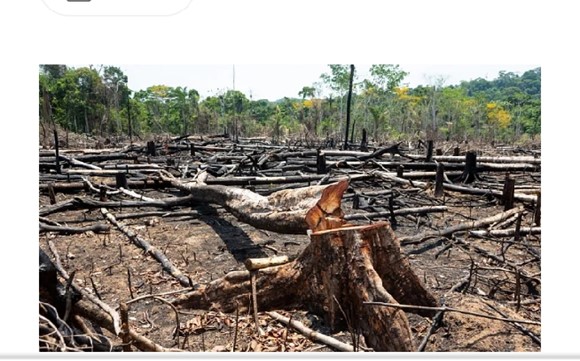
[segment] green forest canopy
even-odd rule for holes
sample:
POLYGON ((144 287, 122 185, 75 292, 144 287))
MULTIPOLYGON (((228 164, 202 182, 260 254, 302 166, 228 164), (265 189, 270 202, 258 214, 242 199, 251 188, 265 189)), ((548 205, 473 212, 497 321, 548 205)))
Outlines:
MULTIPOLYGON (((42 124, 54 122, 68 131, 104 136, 134 134, 142 137, 151 134, 170 133, 175 135, 222 133, 234 134, 236 129, 243 136, 270 135, 276 140, 290 136, 304 136, 312 138, 330 136, 340 139, 343 133, 349 78, 349 66, 332 64, 316 84, 310 84, 277 101, 247 99, 246 94, 236 90, 223 91, 202 99, 197 90, 179 86, 153 85, 144 90, 136 91, 129 90, 127 76, 117 66, 84 67, 76 68, 63 65, 41 65, 39 69, 39 100, 40 120, 42 124)), ((353 94, 351 132, 356 140, 364 128, 374 140, 399 139, 411 136, 425 136, 461 140, 470 138, 511 140, 539 135, 541 128, 541 68, 531 69, 520 75, 503 71, 493 80, 477 79, 446 86, 439 84, 410 88, 403 85, 403 80, 409 74, 396 65, 371 65, 369 78, 359 79, 355 76, 353 94)))

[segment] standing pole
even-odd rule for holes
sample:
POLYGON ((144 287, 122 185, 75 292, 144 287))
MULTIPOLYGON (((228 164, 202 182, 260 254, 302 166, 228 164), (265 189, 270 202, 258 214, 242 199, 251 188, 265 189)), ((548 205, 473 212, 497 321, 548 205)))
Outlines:
POLYGON ((130 141, 131 146, 132 144, 132 122, 131 118, 130 101, 130 95, 128 95, 127 100, 127 104, 128 122, 128 129, 130 141))
POLYGON ((349 90, 347 100, 347 114, 345 132, 345 138, 344 142, 343 149, 344 150, 348 149, 348 138, 350 125, 351 105, 352 92, 353 84, 353 80, 355 68, 351 63, 350 68, 350 73, 349 90))
POLYGON ((61 174, 60 160, 59 153, 59 143, 57 131, 56 126, 55 124, 55 127, 53 131, 54 135, 55 153, 55 162, 56 170, 57 174, 61 174))

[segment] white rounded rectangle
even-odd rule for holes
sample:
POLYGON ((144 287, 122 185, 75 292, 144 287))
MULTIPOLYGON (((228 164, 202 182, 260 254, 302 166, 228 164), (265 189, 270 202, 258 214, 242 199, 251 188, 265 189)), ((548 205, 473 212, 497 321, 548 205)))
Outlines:
POLYGON ((43 0, 47 7, 53 11, 61 15, 80 16, 165 16, 177 14, 188 7, 192 0, 43 0))

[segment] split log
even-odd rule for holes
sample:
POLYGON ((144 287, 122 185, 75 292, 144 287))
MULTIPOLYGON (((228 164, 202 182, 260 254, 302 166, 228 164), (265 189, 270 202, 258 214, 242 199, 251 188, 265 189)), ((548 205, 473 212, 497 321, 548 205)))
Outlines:
MULTIPOLYGON (((433 307, 438 303, 427 290, 413 271, 408 260, 401 254, 400 243, 387 222, 380 222, 372 225, 350 226, 340 217, 343 213, 340 207, 342 195, 348 186, 345 181, 326 188, 317 204, 309 210, 306 220, 312 230, 311 242, 295 260, 287 264, 251 271, 236 271, 177 298, 173 303, 181 307, 204 308, 216 307, 228 313, 238 309, 247 310, 249 306, 248 296, 251 292, 251 278, 255 277, 256 293, 260 310, 305 307, 312 312, 322 315, 333 331, 344 328, 347 321, 364 336, 367 345, 378 351, 411 351, 415 349, 407 318, 403 310, 388 308, 376 308, 365 306, 364 302, 400 302, 433 307)), ((419 315, 430 316, 435 312, 431 310, 418 310, 419 315)))

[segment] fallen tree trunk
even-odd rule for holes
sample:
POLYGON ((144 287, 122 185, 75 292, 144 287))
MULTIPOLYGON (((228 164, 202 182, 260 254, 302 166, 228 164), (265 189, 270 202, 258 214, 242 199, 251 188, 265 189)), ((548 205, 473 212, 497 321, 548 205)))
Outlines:
MULTIPOLYGON (((445 190, 456 191, 461 193, 479 195, 491 195, 497 197, 503 197, 503 192, 499 190, 487 189, 474 188, 447 183, 442 183, 445 190)), ((421 187, 425 188, 428 184, 426 182, 414 181, 398 177, 391 173, 374 170, 370 173, 387 180, 391 180, 398 183, 405 184, 415 187, 421 187)), ((536 202, 537 198, 535 195, 531 195, 520 193, 514 193, 514 199, 524 202, 536 202)))
POLYGON ((434 231, 429 231, 412 236, 400 237, 401 245, 416 244, 420 243, 429 238, 448 236, 456 232, 468 230, 480 227, 504 220, 515 214, 522 212, 525 208, 519 207, 498 214, 493 216, 474 221, 470 221, 457 224, 457 225, 434 231))
MULTIPOLYGON (((225 312, 232 312, 239 306, 242 311, 248 309, 251 290, 251 279, 255 276, 256 296, 261 310, 304 307, 310 311, 322 315, 333 331, 344 328, 346 323, 361 331, 368 345, 378 351, 411 351, 415 349, 408 321, 404 312, 398 309, 365 307, 364 302, 401 302, 415 305, 436 306, 436 300, 425 288, 413 271, 408 260, 401 254, 400 245, 388 223, 384 222, 362 226, 351 226, 344 223, 340 206, 341 196, 348 186, 346 181, 330 186, 324 190, 320 201, 308 212, 306 220, 313 231, 310 244, 294 261, 287 264, 251 271, 236 271, 177 298, 172 303, 181 307, 202 308, 218 307, 225 312)), ((420 315, 431 316, 435 313, 431 310, 419 310, 420 315)))
POLYGON ((51 225, 39 222, 39 233, 56 232, 62 234, 70 234, 83 233, 91 231, 95 233, 109 233, 110 229, 108 225, 100 223, 95 224, 91 226, 83 227, 73 227, 59 226, 51 225))
POLYGON ((188 287, 194 287, 193 281, 174 266, 170 260, 158 249, 154 247, 147 241, 134 232, 128 227, 118 222, 114 216, 105 208, 101 208, 101 212, 106 219, 112 224, 116 226, 123 234, 129 238, 131 242, 145 251, 161 264, 164 270, 176 279, 177 279, 182 286, 188 287))
POLYGON ((327 185, 284 190, 273 193, 266 197, 253 192, 247 189, 230 187, 219 185, 207 185, 202 182, 185 183, 173 177, 167 173, 162 173, 162 178, 181 190, 189 192, 195 201, 212 203, 222 206, 239 220, 258 228, 288 234, 302 234, 306 233, 308 226, 305 220, 306 212, 315 205, 327 185))
MULTIPOLYGON (((75 314, 83 317, 113 333, 116 331, 116 325, 115 320, 112 319, 110 315, 98 309, 88 302, 80 301, 74 307, 75 314)), ((127 337, 131 340, 131 344, 138 348, 139 350, 149 352, 179 352, 183 350, 172 348, 166 348, 139 334, 130 327, 127 337)))
POLYGON ((115 208, 132 208, 139 207, 168 208, 190 204, 194 200, 192 196, 186 196, 182 197, 173 197, 161 199, 157 199, 150 201, 98 201, 93 199, 76 197, 72 199, 53 205, 40 208, 39 213, 40 216, 45 216, 51 214, 68 210, 77 209, 115 208))
MULTIPOLYGON (((406 208, 402 209, 394 210, 392 214, 396 216, 399 215, 418 214, 422 214, 438 212, 447 212, 447 206, 426 206, 424 207, 406 208)), ((370 219, 382 217, 387 217, 391 216, 391 211, 382 211, 380 212, 358 213, 346 215, 344 220, 351 220, 370 219)))
POLYGON ((59 155, 60 158, 66 161, 70 164, 76 166, 84 167, 85 168, 95 170, 101 170, 102 168, 95 165, 89 164, 78 160, 71 157, 67 157, 62 155, 59 155))
MULTIPOLYGON (((136 189, 154 189, 163 188, 168 186, 171 184, 155 179, 150 179, 144 178, 139 180, 127 180, 127 184, 129 188, 136 189)), ((84 182, 56 182, 52 184, 54 190, 60 192, 73 192, 85 190, 86 186, 84 182)), ((103 185, 111 187, 115 187, 116 185, 115 180, 102 182, 103 185)), ((48 184, 39 183, 39 191, 44 191, 48 190, 48 184)), ((80 177, 77 175, 70 175, 70 179, 79 179, 73 177, 80 177)))
MULTIPOLYGON (((516 230, 515 228, 509 229, 501 230, 503 229, 495 230, 483 230, 469 231, 470 235, 480 237, 490 236, 495 237, 511 237, 516 234, 516 230)), ((541 227, 522 227, 519 231, 520 235, 535 234, 541 234, 541 227)))
MULTIPOLYGON (((541 158, 534 157, 528 156, 504 157, 499 157, 479 156, 478 159, 479 162, 496 163, 525 163, 534 164, 538 165, 541 164, 541 158)), ((434 156, 433 159, 437 161, 444 162, 456 162, 460 163, 465 161, 465 156, 434 156)), ((410 154, 406 156, 411 159, 420 160, 424 159, 424 156, 420 155, 412 155, 410 154)))
MULTIPOLYGON (((241 185, 253 185, 274 184, 318 181, 328 176, 327 175, 309 174, 303 175, 286 176, 276 177, 222 177, 206 180, 207 185, 222 185, 226 186, 241 185)), ((360 180, 370 178, 370 176, 366 174, 354 174, 347 177, 353 180, 355 179, 360 180)), ((331 180, 332 181, 336 181, 340 179, 331 180)), ((340 177, 345 179, 346 177, 340 177)))
POLYGON ((318 342, 323 343, 337 350, 345 352, 354 352, 354 348, 353 346, 339 341, 334 338, 319 333, 307 327, 303 324, 296 320, 292 320, 277 313, 278 312, 266 312, 269 316, 285 325, 293 327, 307 337, 313 340, 318 342))

